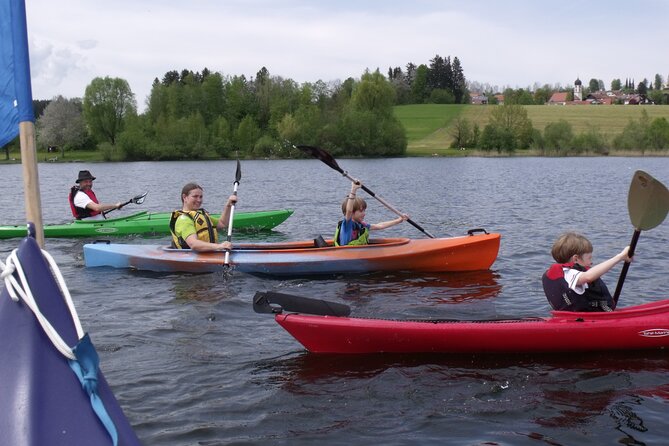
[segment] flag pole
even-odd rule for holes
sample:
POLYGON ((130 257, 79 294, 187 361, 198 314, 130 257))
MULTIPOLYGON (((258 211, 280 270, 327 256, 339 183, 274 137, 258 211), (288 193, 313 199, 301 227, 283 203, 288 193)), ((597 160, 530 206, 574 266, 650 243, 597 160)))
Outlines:
POLYGON ((25 121, 19 123, 21 156, 23 171, 23 177, 26 217, 28 222, 33 222, 35 226, 35 238, 40 247, 44 249, 44 237, 42 213, 41 200, 39 185, 39 178, 37 164, 35 137, 35 127, 33 121, 25 121))
MULTIPOLYGON (((4 93, 13 105, 10 109, 10 115, 9 120, 18 123, 18 130, 20 143, 21 159, 23 170, 24 196, 27 222, 32 222, 35 227, 35 237, 40 247, 44 248, 44 235, 37 163, 35 129, 35 120, 32 102, 32 94, 26 13, 25 0, 2 0, 3 18, 0 22, 3 38, 8 42, 2 46, 3 57, 9 56, 11 62, 8 66, 9 75, 1 73, 6 85, 2 87, 10 89, 4 93)), ((4 134, 1 139, 5 139, 8 135, 4 134)), ((7 105, 3 104, 4 110, 7 105)))

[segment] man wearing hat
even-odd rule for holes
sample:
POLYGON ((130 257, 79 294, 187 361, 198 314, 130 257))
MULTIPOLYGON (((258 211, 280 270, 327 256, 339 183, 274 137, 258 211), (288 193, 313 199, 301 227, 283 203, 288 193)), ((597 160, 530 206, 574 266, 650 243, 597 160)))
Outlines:
POLYGON ((83 219, 90 220, 96 219, 100 220, 104 219, 103 212, 115 209, 119 209, 123 203, 107 204, 100 204, 92 189, 92 185, 95 178, 88 170, 81 170, 76 181, 77 185, 73 186, 69 195, 69 201, 72 213, 77 220, 83 219))

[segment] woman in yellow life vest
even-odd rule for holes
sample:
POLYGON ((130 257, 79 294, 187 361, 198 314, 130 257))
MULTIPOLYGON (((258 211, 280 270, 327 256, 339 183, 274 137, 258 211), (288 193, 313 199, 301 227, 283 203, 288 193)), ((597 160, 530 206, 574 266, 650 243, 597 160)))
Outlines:
POLYGON ((352 182, 350 194, 344 199, 342 206, 342 212, 345 218, 338 222, 334 237, 334 242, 335 246, 355 245, 366 245, 369 241, 369 234, 371 230, 379 230, 391 227, 409 219, 409 215, 405 214, 393 220, 374 224, 364 222, 367 205, 364 199, 356 196, 356 191, 363 185, 357 180, 352 182))
POLYGON ((232 245, 228 240, 218 244, 218 235, 217 231, 226 229, 229 221, 231 208, 237 201, 237 195, 231 195, 216 225, 214 225, 208 212, 202 208, 203 196, 203 188, 195 183, 188 183, 183 188, 181 194, 181 200, 183 204, 182 211, 173 211, 170 223, 170 228, 173 240, 172 247, 182 249, 191 249, 197 251, 223 251, 232 249, 232 245))

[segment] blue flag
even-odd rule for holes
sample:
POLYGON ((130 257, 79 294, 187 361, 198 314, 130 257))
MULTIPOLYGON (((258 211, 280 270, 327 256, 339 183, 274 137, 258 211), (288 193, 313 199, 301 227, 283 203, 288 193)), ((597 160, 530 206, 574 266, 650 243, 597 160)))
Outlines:
POLYGON ((25 5, 24 0, 0 0, 0 148, 14 139, 19 134, 19 123, 27 121, 34 122, 34 115, 32 99, 25 5))

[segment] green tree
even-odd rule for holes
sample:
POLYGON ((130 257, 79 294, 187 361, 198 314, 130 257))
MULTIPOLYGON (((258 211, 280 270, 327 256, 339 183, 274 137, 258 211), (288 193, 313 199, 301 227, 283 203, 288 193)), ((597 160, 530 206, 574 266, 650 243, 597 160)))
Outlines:
POLYGON ((622 84, 620 79, 613 79, 611 83, 611 90, 614 91, 618 91, 622 89, 622 84))
POLYGON ((215 151, 222 157, 228 157, 232 151, 233 147, 233 135, 228 120, 223 116, 219 116, 214 122, 211 129, 212 145, 215 151))
POLYGON ((249 84, 244 75, 232 77, 225 85, 224 94, 226 105, 224 114, 230 125, 236 128, 242 119, 248 115, 255 116, 256 112, 256 100, 249 84))
POLYGON ((662 89, 663 79, 661 75, 660 74, 656 74, 654 78, 654 89, 656 90, 660 90, 662 89))
POLYGON ((510 88, 506 88, 504 92, 504 103, 508 105, 532 105, 535 103, 532 94, 527 90, 521 88, 516 90, 510 88))
POLYGON ((595 153, 604 154, 608 153, 608 149, 610 146, 605 136, 594 126, 590 126, 586 131, 574 136, 572 143, 574 148, 577 152, 590 151, 595 153))
POLYGON ((127 116, 136 114, 136 105, 135 98, 127 81, 123 79, 106 77, 102 78, 97 77, 86 87, 83 104, 84 118, 92 134, 101 141, 108 141, 111 145, 115 145, 117 136, 123 129, 124 121, 127 116))
POLYGON ((648 140, 648 130, 650 126, 650 119, 645 109, 642 109, 641 116, 638 120, 630 120, 621 133, 614 138, 613 143, 614 148, 625 150, 640 150, 643 154, 646 149, 650 148, 650 144, 648 140))
POLYGON ((542 105, 547 103, 551 97, 553 93, 553 89, 548 85, 544 85, 544 86, 535 90, 533 96, 534 103, 538 105, 542 105))
POLYGON ((450 135, 454 138, 451 144, 451 148, 472 148, 477 146, 478 129, 477 125, 473 125, 465 118, 458 117, 454 121, 451 127, 450 135))
POLYGON ((82 106, 80 100, 76 99, 67 99, 62 96, 58 96, 49 103, 36 123, 37 135, 37 140, 40 146, 44 147, 57 146, 60 150, 61 157, 65 157, 65 150, 80 147, 86 139, 86 131, 82 113, 82 106))
POLYGON ((499 152, 507 151, 510 152, 514 151, 516 143, 514 136, 510 130, 508 129, 488 124, 485 126, 481 136, 479 144, 480 148, 486 151, 490 151, 495 150, 499 152))
POLYGON ((593 92, 597 92, 599 89, 599 83, 597 79, 591 78, 593 79, 590 79, 588 87, 588 92, 593 93, 593 92))
POLYGON ((649 92, 648 96, 649 98, 654 104, 659 105, 666 104, 666 102, 667 94, 660 90, 654 90, 650 92, 649 92))
POLYGON ((424 64, 420 64, 416 69, 415 74, 415 78, 411 86, 411 93, 414 103, 420 104, 425 103, 429 96, 428 79, 428 67, 424 64))
POLYGON ((548 123, 545 127, 543 137, 543 142, 545 149, 554 150, 559 153, 563 154, 568 152, 573 146, 573 139, 574 137, 572 127, 568 121, 562 119, 557 122, 548 123))
POLYGON ((456 103, 456 99, 452 92, 446 89, 436 88, 438 89, 433 89, 430 95, 428 103, 439 104, 452 104, 456 103))
POLYGON ((666 118, 662 117, 653 119, 647 131, 648 142, 651 149, 661 150, 669 148, 669 123, 666 118))
POLYGON ((644 97, 646 96, 647 92, 647 88, 646 83, 642 82, 641 81, 638 85, 637 90, 638 94, 644 97))
POLYGON ((458 57, 454 57, 452 64, 452 92, 455 98, 455 103, 460 104, 467 103, 467 94, 466 79, 460 62, 458 57))
POLYGON ((247 114, 241 121, 234 135, 234 141, 235 145, 241 152, 250 154, 252 153, 256 143, 261 136, 261 131, 253 116, 247 114))
POLYGON ((366 72, 354 87, 350 103, 338 123, 337 140, 333 142, 343 147, 351 148, 356 155, 373 156, 399 155, 405 152, 407 142, 404 129, 399 121, 393 114, 393 106, 395 102, 395 92, 389 81, 377 70, 371 73, 366 72))
POLYGON ((225 107, 223 77, 218 73, 214 73, 205 77, 201 84, 202 96, 201 94, 202 104, 199 111, 201 112, 207 125, 211 124, 223 114, 225 107))
POLYGON ((489 125, 496 129, 496 135, 502 135, 504 142, 507 134, 511 135, 513 140, 513 144, 504 148, 508 150, 521 149, 525 149, 529 147, 532 140, 533 129, 531 120, 528 117, 526 109, 523 106, 514 104, 506 104, 498 106, 492 111, 489 125))
POLYGON ((393 106, 395 103, 395 91, 387 80, 378 70, 371 73, 367 72, 362 76, 360 81, 354 88, 351 98, 351 103, 354 108, 361 111, 369 111, 382 116, 393 116, 393 106))

